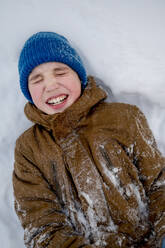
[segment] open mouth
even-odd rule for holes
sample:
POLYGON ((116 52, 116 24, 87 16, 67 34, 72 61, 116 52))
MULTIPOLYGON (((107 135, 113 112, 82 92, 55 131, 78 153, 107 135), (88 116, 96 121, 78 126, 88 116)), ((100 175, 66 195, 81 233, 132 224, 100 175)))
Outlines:
POLYGON ((46 103, 50 105, 55 106, 64 102, 68 97, 68 95, 61 95, 57 97, 53 97, 49 99, 48 99, 46 103))

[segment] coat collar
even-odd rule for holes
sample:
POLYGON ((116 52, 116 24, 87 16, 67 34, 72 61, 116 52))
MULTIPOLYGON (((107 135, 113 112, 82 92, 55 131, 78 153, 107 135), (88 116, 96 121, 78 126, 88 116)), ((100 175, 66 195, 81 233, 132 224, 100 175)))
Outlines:
POLYGON ((80 120, 81 120, 86 117, 91 108, 102 100, 106 98, 106 93, 100 88, 96 85, 94 78, 90 76, 89 78, 88 76, 88 84, 80 98, 72 105, 63 112, 52 115, 48 115, 44 113, 35 107, 36 106, 28 102, 25 106, 25 114, 29 120, 37 124, 44 126, 46 129, 51 130, 56 138, 65 137, 74 129, 79 126, 80 126, 80 120))

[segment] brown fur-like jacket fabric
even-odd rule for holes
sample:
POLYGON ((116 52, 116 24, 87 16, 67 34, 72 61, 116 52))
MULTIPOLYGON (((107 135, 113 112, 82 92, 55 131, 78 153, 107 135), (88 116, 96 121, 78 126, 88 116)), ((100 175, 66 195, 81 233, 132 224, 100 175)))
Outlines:
POLYGON ((165 161, 158 149, 151 131, 144 116, 136 106, 122 103, 108 103, 104 101, 106 94, 103 89, 97 86, 93 78, 89 76, 88 84, 81 97, 70 107, 62 113, 51 115, 45 114, 28 102, 25 107, 26 116, 35 124, 21 135, 16 142, 15 155, 15 165, 13 175, 13 182, 16 212, 19 217, 25 232, 25 245, 29 248, 56 248, 105 247, 109 248, 128 247, 160 247, 160 241, 165 232, 165 172, 164 167, 165 161))

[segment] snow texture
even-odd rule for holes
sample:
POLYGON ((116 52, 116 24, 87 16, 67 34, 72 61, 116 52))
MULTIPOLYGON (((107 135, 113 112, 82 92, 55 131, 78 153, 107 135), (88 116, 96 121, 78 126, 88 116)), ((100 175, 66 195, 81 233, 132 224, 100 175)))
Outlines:
MULTIPOLYGON (((12 184, 12 174, 14 158, 14 148, 16 138, 26 129, 32 124, 25 117, 23 111, 24 105, 26 101, 20 92, 17 68, 17 63, 20 50, 26 39, 32 34, 39 31, 54 31, 64 35, 69 39, 78 51, 88 69, 88 74, 92 74, 99 78, 110 87, 115 96, 118 101, 131 103, 139 106, 146 116, 161 151, 165 155, 165 89, 164 85, 165 81, 165 34, 164 30, 165 22, 165 0, 137 0, 133 1, 127 0, 106 0, 102 1, 98 0, 93 1, 87 0, 80 1, 74 0, 49 1, 39 0, 17 0, 13 1, 5 0, 1 0, 0 5, 0 14, 1 18, 0 25, 1 34, 0 45, 0 73, 1 77, 0 88, 1 113, 0 132, 0 154, 1 164, 0 179, 1 185, 0 195, 1 199, 0 210, 0 233, 1 247, 10 248, 24 247, 23 240, 23 231, 14 210, 14 203, 12 184)), ((143 209, 143 206, 137 192, 137 196, 139 203, 139 208, 143 209)), ((138 190, 130 185, 129 192, 138 190)), ((86 200, 90 200, 85 194, 86 200)))

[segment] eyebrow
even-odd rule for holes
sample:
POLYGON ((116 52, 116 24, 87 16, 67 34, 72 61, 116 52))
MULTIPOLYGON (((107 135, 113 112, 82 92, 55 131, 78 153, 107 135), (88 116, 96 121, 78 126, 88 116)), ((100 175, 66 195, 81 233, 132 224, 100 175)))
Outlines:
POLYGON ((53 71, 56 71, 54 72, 58 71, 57 72, 60 71, 68 69, 66 70, 70 69, 69 68, 65 66, 61 66, 63 67, 58 67, 53 69, 53 71))
POLYGON ((41 74, 37 74, 33 76, 29 76, 29 81, 34 81, 32 80, 38 79, 36 78, 43 76, 41 74))
MULTIPOLYGON (((66 66, 60 66, 62 67, 57 67, 53 69, 54 72, 63 71, 63 70, 67 70, 70 69, 66 66)), ((41 73, 39 73, 33 76, 29 76, 29 81, 33 81, 33 80, 37 79, 37 78, 42 76, 41 73)))

